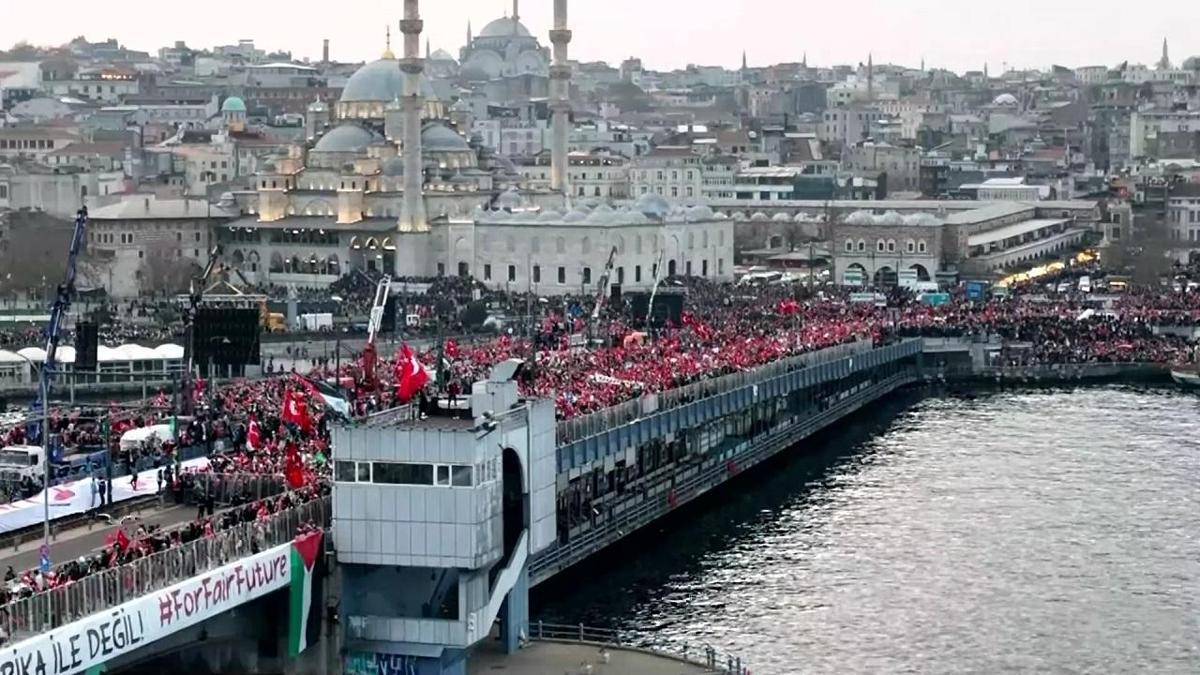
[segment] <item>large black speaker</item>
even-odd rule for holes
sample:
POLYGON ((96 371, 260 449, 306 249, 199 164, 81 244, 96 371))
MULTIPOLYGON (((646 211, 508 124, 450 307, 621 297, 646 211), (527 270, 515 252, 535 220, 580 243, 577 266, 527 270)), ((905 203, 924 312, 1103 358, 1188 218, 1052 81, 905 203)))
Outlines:
POLYGON ((78 322, 75 328, 75 348, 76 354, 74 368, 77 372, 96 371, 98 366, 98 325, 93 322, 78 322))
POLYGON ((685 295, 681 292, 660 290, 654 297, 653 311, 649 313, 650 293, 641 292, 627 293, 623 296, 629 300, 629 310, 631 318, 636 325, 645 321, 648 313, 650 314, 650 323, 653 328, 663 328, 668 321, 678 326, 681 320, 685 295))
POLYGON ((193 342, 196 362, 202 366, 209 363, 222 366, 240 366, 260 364, 260 343, 261 327, 259 313, 256 309, 206 308, 199 308, 195 318, 193 342))
POLYGON ((397 324, 397 312, 398 304, 396 296, 389 296, 386 301, 381 319, 380 332, 389 335, 395 333, 397 324))

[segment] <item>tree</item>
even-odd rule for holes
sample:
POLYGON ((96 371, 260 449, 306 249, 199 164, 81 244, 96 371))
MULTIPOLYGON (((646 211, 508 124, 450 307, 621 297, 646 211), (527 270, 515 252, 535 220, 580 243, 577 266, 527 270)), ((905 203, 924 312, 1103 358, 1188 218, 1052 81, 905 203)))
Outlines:
POLYGON ((157 240, 147 244, 143 251, 144 256, 140 269, 140 284, 142 292, 146 294, 174 294, 184 292, 188 289, 190 281, 201 273, 201 269, 197 261, 191 258, 186 258, 181 255, 182 250, 176 243, 165 240, 157 240))
POLYGON ((73 229, 73 223, 34 211, 18 211, 7 214, 0 229, 3 234, 0 238, 0 292, 7 293, 32 291, 35 295, 44 296, 48 292, 41 289, 51 289, 61 282, 65 275, 66 261, 73 229))

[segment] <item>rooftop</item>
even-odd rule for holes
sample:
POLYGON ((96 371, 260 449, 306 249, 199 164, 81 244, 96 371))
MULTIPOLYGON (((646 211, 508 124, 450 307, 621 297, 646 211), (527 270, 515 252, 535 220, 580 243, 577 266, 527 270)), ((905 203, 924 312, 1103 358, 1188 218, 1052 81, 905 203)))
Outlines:
POLYGON ((211 204, 206 199, 167 199, 161 200, 150 194, 134 194, 113 204, 92 209, 88 215, 92 221, 105 220, 183 219, 222 218, 231 218, 237 216, 236 212, 211 204))
POLYGON ((1043 228, 1070 222, 1070 219, 1033 219, 968 236, 968 246, 982 246, 1003 241, 1010 238, 1034 232, 1043 228))

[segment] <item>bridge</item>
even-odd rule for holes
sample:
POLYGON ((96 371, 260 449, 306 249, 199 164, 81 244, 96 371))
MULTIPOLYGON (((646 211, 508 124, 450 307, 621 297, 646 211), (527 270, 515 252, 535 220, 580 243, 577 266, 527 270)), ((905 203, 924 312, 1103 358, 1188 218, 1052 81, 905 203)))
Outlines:
MULTIPOLYGON (((147 672, 186 668, 187 672, 306 673, 331 672, 466 673, 473 649, 488 643, 512 653, 539 633, 528 617, 528 589, 596 555, 620 539, 715 490, 858 409, 921 378, 922 340, 912 339, 881 346, 858 341, 646 397, 579 418, 555 422, 552 402, 519 400, 514 379, 522 364, 503 364, 472 392, 469 416, 421 419, 404 407, 334 432, 334 494, 232 529, 12 602, 1 610, 0 675, 147 672), (309 526, 326 530, 320 552, 304 554, 296 533, 309 526)), ((734 658, 715 658, 711 651, 697 662, 709 672, 742 672, 734 658)))

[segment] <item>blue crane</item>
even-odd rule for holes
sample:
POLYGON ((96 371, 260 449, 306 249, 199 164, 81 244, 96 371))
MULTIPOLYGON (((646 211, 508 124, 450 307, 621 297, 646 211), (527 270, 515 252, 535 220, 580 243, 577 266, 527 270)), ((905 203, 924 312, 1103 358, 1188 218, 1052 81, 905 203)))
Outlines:
POLYGON ((56 363, 56 357, 63 321, 69 309, 72 294, 74 293, 78 256, 84 240, 88 221, 88 209, 84 207, 77 212, 68 257, 64 282, 58 286, 45 332, 46 342, 45 358, 40 377, 40 390, 36 405, 40 408, 42 419, 41 431, 39 435, 44 457, 43 474, 44 519, 43 540, 40 557, 43 571, 48 571, 50 563, 49 544, 49 486, 52 475, 51 450, 49 427, 49 413, 50 395, 56 363))
MULTIPOLYGON (((63 321, 70 307, 71 297, 75 290, 78 256, 84 240, 88 223, 88 212, 85 206, 78 211, 74 223, 74 229, 70 245, 64 281, 57 288, 49 319, 45 331, 46 344, 44 365, 41 371, 39 395, 36 404, 43 413, 47 412, 54 373, 57 363, 56 358, 63 321)), ((48 439, 42 437, 41 441, 49 457, 48 439)))

